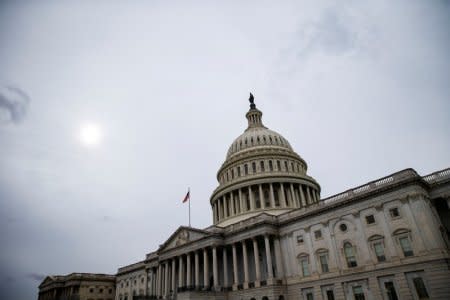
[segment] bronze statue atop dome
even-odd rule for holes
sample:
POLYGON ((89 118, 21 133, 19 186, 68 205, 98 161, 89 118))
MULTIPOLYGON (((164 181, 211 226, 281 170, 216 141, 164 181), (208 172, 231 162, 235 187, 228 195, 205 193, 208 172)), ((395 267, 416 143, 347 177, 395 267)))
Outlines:
POLYGON ((255 109, 256 107, 256 105, 254 103, 254 97, 252 93, 250 91, 249 103, 250 101, 250 107, 251 109, 255 109))

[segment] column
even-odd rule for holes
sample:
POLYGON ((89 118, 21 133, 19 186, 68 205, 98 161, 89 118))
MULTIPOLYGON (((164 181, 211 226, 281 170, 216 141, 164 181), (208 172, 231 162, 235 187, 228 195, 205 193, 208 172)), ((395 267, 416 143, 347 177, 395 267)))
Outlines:
POLYGON ((244 207, 245 207, 243 202, 242 191, 241 189, 238 190, 239 196, 240 209, 240 213, 241 213, 245 211, 244 207))
POLYGON ((248 187, 248 188, 250 203, 250 209, 251 211, 255 210, 256 204, 255 206, 255 201, 253 195, 251 186, 248 187))
POLYGON ((253 245, 254 253, 255 271, 256 276, 255 283, 255 287, 259 287, 260 285, 261 276, 259 258, 259 253, 258 244, 256 238, 253 238, 253 245))
POLYGON ((269 284, 273 283, 273 272, 272 259, 270 247, 270 243, 269 236, 267 235, 264 236, 265 244, 265 248, 267 265, 268 273, 267 283, 269 284))
POLYGON ((187 260, 187 264, 186 262, 187 267, 186 274, 186 286, 190 288, 191 286, 192 288, 191 273, 191 254, 189 253, 188 252, 186 256, 187 260))
POLYGON ((230 215, 235 215, 235 210, 234 195, 232 191, 230 194, 231 210, 230 215))
POLYGON ((281 196, 280 203, 284 203, 281 205, 284 207, 289 206, 289 202, 288 204, 287 199, 286 197, 283 183, 280 183, 281 196))
POLYGON ((302 207, 306 207, 307 205, 305 198, 305 195, 304 194, 302 185, 300 183, 299 188, 300 194, 302 207))
POLYGON ((195 277, 195 284, 194 282, 195 288, 198 288, 200 284, 199 269, 199 256, 198 251, 195 251, 194 258, 195 262, 194 260, 195 277))
POLYGON ((264 195, 262 189, 262 184, 258 184, 259 195, 261 207, 263 209, 265 209, 265 202, 264 195))
POLYGON ((308 204, 312 204, 312 200, 310 192, 310 187, 308 186, 306 186, 307 196, 307 202, 308 204))
POLYGON ((180 288, 184 287, 183 276, 184 269, 183 262, 183 257, 181 256, 179 256, 179 277, 178 282, 179 280, 178 287, 180 288))
POLYGON ((212 250, 213 258, 213 285, 215 290, 217 291, 219 286, 218 268, 217 257, 217 249, 215 245, 212 250))
POLYGON ((245 240, 243 241, 242 242, 242 246, 244 265, 244 281, 243 285, 244 289, 248 289, 249 277, 248 262, 248 258, 246 244, 245 240))
POLYGON ((238 274, 237 257, 236 244, 233 243, 232 245, 232 249, 233 267, 233 290, 237 290, 238 280, 238 274))
POLYGON ((205 249, 203 249, 204 273, 204 285, 206 289, 209 287, 209 272, 208 259, 208 255, 206 247, 205 249))
POLYGON ((147 268, 145 272, 144 283, 145 288, 144 291, 144 296, 147 296, 148 294, 148 270, 147 268))
POLYGON ((276 207, 275 202, 274 192, 273 185, 271 182, 269 185, 270 192, 269 196, 270 194, 270 202, 272 207, 274 208, 276 207))
POLYGON ((224 206, 224 218, 227 218, 229 216, 228 211, 228 201, 226 195, 223 196, 224 206))
POLYGON ((161 264, 158 265, 157 282, 157 295, 158 297, 161 296, 161 274, 162 268, 161 264))
POLYGON ((172 259, 171 276, 171 284, 172 288, 171 288, 173 293, 177 292, 176 291, 176 259, 174 258, 172 259))
POLYGON ((164 293, 165 297, 168 298, 169 292, 169 263, 167 260, 165 263, 165 276, 164 293))
POLYGON ((284 275, 283 265, 281 251, 281 247, 279 239, 279 237, 275 237, 274 240, 275 259, 276 263, 275 263, 277 274, 276 273, 277 278, 282 278, 284 275))
POLYGON ((224 278, 223 285, 224 287, 228 287, 229 283, 228 282, 228 271, 227 254, 226 247, 224 247, 223 250, 223 264, 224 278))
POLYGON ((298 203, 297 205, 297 200, 296 200, 294 188, 292 183, 290 183, 290 188, 292 203, 293 203, 295 207, 299 207, 298 203))

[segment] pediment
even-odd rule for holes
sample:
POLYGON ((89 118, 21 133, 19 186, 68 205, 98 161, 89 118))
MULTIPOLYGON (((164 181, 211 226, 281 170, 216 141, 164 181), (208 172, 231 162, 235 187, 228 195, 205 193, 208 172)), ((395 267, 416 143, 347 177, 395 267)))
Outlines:
POLYGON ((53 276, 47 276, 41 283, 39 286, 43 286, 52 282, 54 282, 54 280, 53 276))
POLYGON ((211 234, 208 232, 203 230, 190 227, 181 226, 167 239, 165 243, 160 246, 159 252, 164 251, 181 246, 187 243, 209 236, 211 234))

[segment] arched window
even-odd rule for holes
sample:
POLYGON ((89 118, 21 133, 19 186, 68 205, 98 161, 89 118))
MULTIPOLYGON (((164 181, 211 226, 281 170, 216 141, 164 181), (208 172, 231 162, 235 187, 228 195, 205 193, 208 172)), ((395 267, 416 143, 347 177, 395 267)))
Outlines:
POLYGON ((263 296, 262 299, 263 300, 269 300, 267 296, 263 296))
POLYGON ((265 170, 265 168, 264 161, 260 161, 260 167, 262 172, 266 171, 265 170))
POLYGON ((299 262, 299 263, 301 271, 303 277, 309 276, 310 275, 309 262, 309 256, 306 254, 301 254, 298 256, 299 262))
POLYGON ((347 263, 347 265, 349 268, 356 267, 357 265, 357 263, 355 255, 354 248, 351 243, 347 242, 344 245, 344 252, 347 263))
POLYGON ((285 167, 285 171, 288 172, 289 171, 288 166, 288 162, 286 161, 284 161, 285 167))
POLYGON ((241 168, 239 165, 237 168, 238 177, 242 176, 241 175, 241 168))
POLYGON ((321 268, 322 273, 328 273, 329 271, 329 260, 328 251, 325 249, 319 249, 317 252, 317 260, 321 268))

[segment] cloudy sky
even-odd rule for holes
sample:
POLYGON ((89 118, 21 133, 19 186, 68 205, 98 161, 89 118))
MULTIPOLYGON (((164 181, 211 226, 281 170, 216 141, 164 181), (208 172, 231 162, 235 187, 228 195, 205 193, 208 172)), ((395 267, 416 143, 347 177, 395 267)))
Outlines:
POLYGON ((245 113, 248 109, 248 92, 254 92, 256 105, 263 111, 265 125, 283 134, 309 165, 309 172, 322 186, 322 198, 409 167, 424 175, 450 166, 450 1, 375 1, 229 1, 220 3, 213 1, 129 1, 125 2, 97 1, 1 1, 0 9, 0 290, 5 299, 25 300, 37 298, 37 286, 45 275, 75 272, 115 273, 118 267, 143 259, 146 253, 155 250, 178 226, 187 224, 187 206, 180 203, 187 189, 191 187, 193 227, 205 228, 212 223, 208 198, 217 184, 215 177, 230 144, 246 127, 245 113), (79 138, 84 124, 94 124, 100 130, 98 144, 88 145, 79 138))

